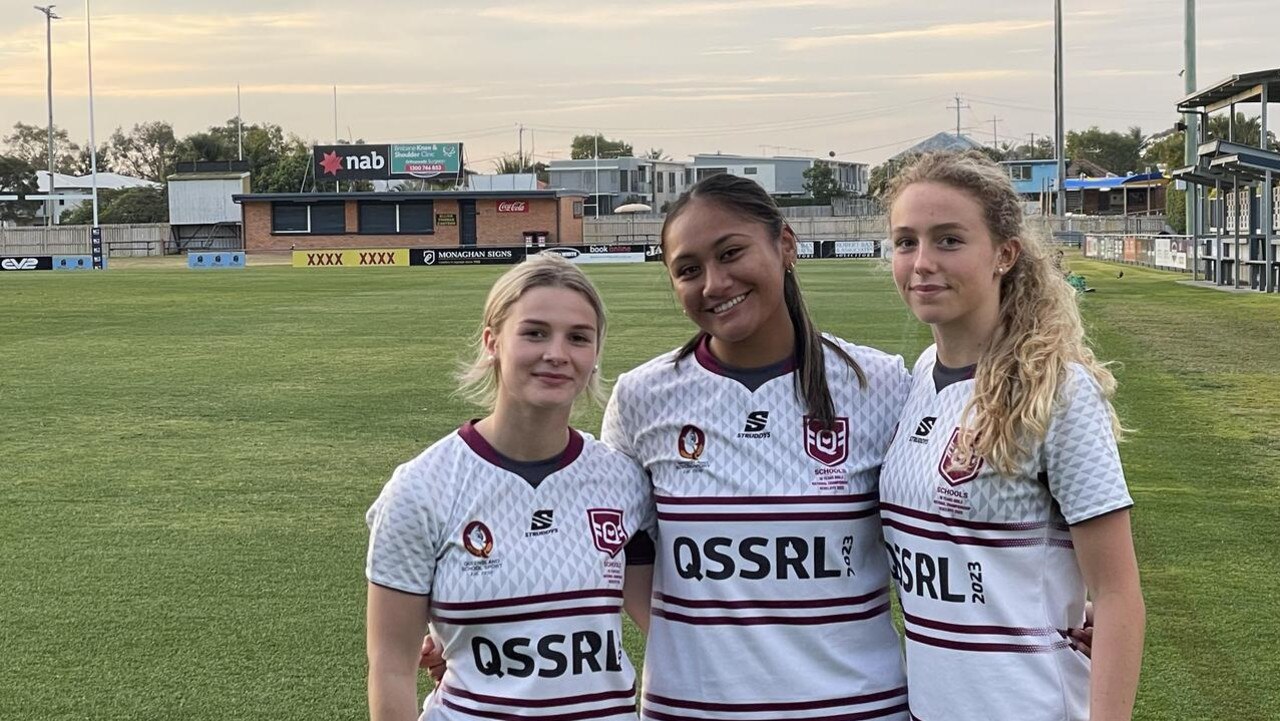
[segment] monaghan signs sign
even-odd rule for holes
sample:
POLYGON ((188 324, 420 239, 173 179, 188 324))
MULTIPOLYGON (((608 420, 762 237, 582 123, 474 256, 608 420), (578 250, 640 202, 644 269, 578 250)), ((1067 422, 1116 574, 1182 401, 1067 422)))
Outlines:
POLYGON ((350 180, 361 179, 378 180, 424 178, 459 175, 462 168, 462 143, 424 143, 420 144, 396 144, 318 145, 313 147, 314 174, 317 180, 350 180))

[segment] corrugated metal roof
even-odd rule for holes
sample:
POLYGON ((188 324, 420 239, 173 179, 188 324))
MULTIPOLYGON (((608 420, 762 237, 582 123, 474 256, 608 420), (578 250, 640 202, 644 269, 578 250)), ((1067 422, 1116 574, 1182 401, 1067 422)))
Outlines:
MULTIPOLYGON (((1266 86, 1270 102, 1280 102, 1280 68, 1233 75, 1210 86, 1189 95, 1179 102, 1177 109, 1182 111, 1206 108, 1216 105, 1259 86, 1266 86)), ((1235 102, 1260 102, 1260 97, 1254 96, 1248 100, 1241 98, 1235 102)))

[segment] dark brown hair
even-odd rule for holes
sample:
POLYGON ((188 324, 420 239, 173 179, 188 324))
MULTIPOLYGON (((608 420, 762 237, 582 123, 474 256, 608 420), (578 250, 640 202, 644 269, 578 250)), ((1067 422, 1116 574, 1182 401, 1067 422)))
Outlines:
MULTIPOLYGON (((854 358, 837 344, 821 335, 812 321, 794 272, 783 269, 783 295, 788 315, 795 329, 795 345, 794 352, 797 368, 795 383, 796 395, 804 400, 810 417, 830 427, 834 424, 835 412, 826 374, 824 351, 829 349, 848 365, 857 376, 860 389, 868 387, 865 374, 854 358)), ((776 243, 781 240, 784 229, 788 230, 785 220, 771 196, 757 183, 747 178, 721 173, 705 178, 688 189, 669 207, 661 232, 661 242, 664 248, 668 229, 676 218, 695 200, 714 203, 727 210, 764 225, 776 243)), ((676 363, 692 354, 707 333, 700 331, 680 348, 675 360, 676 363)))

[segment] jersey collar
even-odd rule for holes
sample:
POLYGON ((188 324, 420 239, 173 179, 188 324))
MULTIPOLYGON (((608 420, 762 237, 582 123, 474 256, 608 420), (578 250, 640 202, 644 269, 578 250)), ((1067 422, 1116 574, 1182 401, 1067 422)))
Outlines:
POLYGON ((694 357, 701 366, 713 373, 738 380, 744 375, 759 371, 770 370, 770 379, 787 375, 795 371, 797 366, 794 356, 790 357, 784 361, 761 368, 740 368, 724 364, 714 356, 709 347, 711 336, 704 333, 698 343, 694 351, 694 357))
MULTIPOLYGON (((470 449, 487 462, 498 467, 509 470, 502 456, 475 428, 476 419, 468 421, 459 428, 458 435, 470 449)), ((563 469, 571 464, 581 455, 584 445, 584 439, 578 431, 570 427, 568 443, 560 455, 557 470, 563 469)))

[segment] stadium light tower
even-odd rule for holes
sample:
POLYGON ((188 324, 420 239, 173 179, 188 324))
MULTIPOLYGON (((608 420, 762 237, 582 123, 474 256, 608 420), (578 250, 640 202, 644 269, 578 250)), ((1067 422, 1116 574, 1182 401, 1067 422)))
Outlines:
MULTIPOLYGON (((54 186, 53 106, 52 99, 51 20, 62 18, 53 12, 54 5, 32 7, 46 16, 47 83, 48 123, 48 185, 46 192, 49 196, 53 196, 54 186)), ((54 201, 50 198, 45 200, 45 223, 47 227, 53 223, 54 201)))

